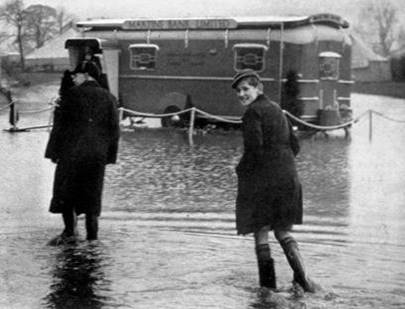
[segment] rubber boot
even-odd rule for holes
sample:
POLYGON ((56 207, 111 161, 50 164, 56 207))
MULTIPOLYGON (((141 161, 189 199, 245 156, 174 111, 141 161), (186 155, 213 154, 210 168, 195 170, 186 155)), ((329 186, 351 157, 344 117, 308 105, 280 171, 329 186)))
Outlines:
POLYGON ((68 237, 75 236, 79 235, 78 234, 77 227, 77 217, 76 213, 72 210, 73 211, 69 211, 62 213, 62 217, 64 222, 65 228, 62 234, 68 237))
POLYGON ((256 246, 256 253, 258 264, 259 276, 259 280, 260 286, 272 289, 276 289, 276 278, 274 266, 274 261, 271 257, 269 244, 261 244, 256 246))
POLYGON ((98 238, 98 216, 93 214, 86 214, 85 225, 86 223, 87 240, 97 240, 98 238))
POLYGON ((309 279, 306 274, 303 259, 300 254, 297 243, 293 237, 289 237, 279 241, 282 248, 287 258, 288 262, 294 273, 294 281, 300 285, 304 290, 304 291, 314 293, 316 290, 316 284, 309 279))

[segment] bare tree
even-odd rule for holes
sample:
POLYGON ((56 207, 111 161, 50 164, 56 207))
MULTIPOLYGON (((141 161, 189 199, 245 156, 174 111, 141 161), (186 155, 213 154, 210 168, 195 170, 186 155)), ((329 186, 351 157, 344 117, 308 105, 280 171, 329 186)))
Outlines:
POLYGON ((375 51, 384 56, 388 56, 391 48, 393 44, 396 40, 398 35, 398 20, 397 15, 398 9, 392 0, 374 0, 365 2, 364 7, 360 10, 359 23, 355 28, 365 40, 374 46, 375 51))
POLYGON ((24 4, 22 0, 14 0, 7 2, 4 6, 0 8, 0 18, 4 20, 7 23, 15 27, 16 31, 16 42, 18 46, 20 57, 21 68, 24 70, 25 66, 24 51, 24 41, 26 21, 26 14, 24 11, 24 4))
MULTIPOLYGON (((1 30, 0 31, 0 43, 4 41, 2 40, 4 40, 8 38, 8 34, 5 32, 1 30)), ((0 23, 0 27, 2 26, 0 23)))
POLYGON ((39 4, 31 5, 24 10, 26 18, 28 39, 34 43, 34 47, 37 48, 43 46, 44 42, 49 39, 53 37, 57 32, 57 13, 55 9, 51 7, 39 4))
POLYGON ((405 27, 403 24, 399 29, 398 33, 398 37, 397 42, 398 43, 396 47, 398 49, 400 49, 405 47, 405 27))
POLYGON ((57 8, 57 17, 56 15, 57 21, 57 25, 58 33, 61 34, 67 29, 73 27, 73 22, 75 19, 75 17, 71 14, 69 14, 62 6, 61 8, 57 8))
MULTIPOLYGON (((1 44, 5 41, 10 38, 10 36, 7 32, 1 31, 0 32, 0 44, 1 44)), ((1 54, 1 49, 0 52, 1 54)), ((0 26, 1 28, 1 24, 0 26)))
POLYGON ((53 37, 59 31, 58 24, 58 12, 54 8, 40 4, 36 5, 32 5, 25 8, 23 0, 9 0, 6 4, 0 7, 0 19, 4 21, 16 30, 14 34, 12 35, 16 37, 15 43, 16 42, 20 56, 20 61, 22 70, 25 70, 25 51, 29 49, 41 47, 45 41, 53 37))
POLYGON ((389 1, 385 1, 377 2, 376 0, 375 5, 376 9, 375 14, 378 24, 379 32, 378 32, 380 44, 382 49, 383 55, 388 55, 391 47, 395 39, 395 30, 397 23, 397 10, 393 3, 389 1))

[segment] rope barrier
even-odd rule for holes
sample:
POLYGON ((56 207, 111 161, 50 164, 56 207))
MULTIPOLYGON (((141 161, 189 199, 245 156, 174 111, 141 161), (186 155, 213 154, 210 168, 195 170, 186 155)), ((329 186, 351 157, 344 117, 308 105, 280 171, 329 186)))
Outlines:
POLYGON ((0 107, 0 111, 2 111, 9 107, 16 102, 13 101, 11 102, 10 103, 6 105, 1 108, 0 107))
POLYGON ((392 118, 383 114, 382 113, 371 110, 371 112, 381 117, 394 122, 401 123, 405 123, 405 120, 400 120, 392 118))
MULTIPOLYGON (((41 113, 46 111, 51 110, 56 106, 59 106, 56 99, 52 99, 48 104, 52 106, 51 107, 35 110, 18 110, 18 113, 21 114, 30 114, 41 113)), ((10 107, 11 105, 16 104, 17 104, 17 101, 11 101, 11 102, 4 106, 0 108, 0 111, 2 111, 10 107)))
POLYGON ((29 110, 23 111, 21 110, 17 111, 21 114, 30 114, 41 113, 46 111, 51 110, 54 108, 52 107, 47 107, 47 108, 36 110, 29 110))
POLYGON ((193 109, 191 108, 187 109, 179 111, 180 112, 175 112, 163 114, 159 114, 147 113, 139 112, 132 110, 124 108, 121 108, 119 109, 125 112, 131 113, 136 116, 141 116, 153 118, 159 118, 172 116, 187 113, 189 112, 193 109))
POLYGON ((195 110, 201 114, 205 115, 207 117, 211 118, 224 122, 237 124, 241 124, 243 122, 240 120, 231 120, 218 116, 210 114, 201 110, 197 108, 195 110))
MULTIPOLYGON (((312 124, 304 121, 285 110, 283 111, 286 115, 300 123, 308 127, 320 130, 333 130, 347 127, 357 122, 369 112, 364 112, 364 113, 352 120, 345 123, 333 126, 321 126, 312 124)), ((190 112, 193 108, 182 110, 178 112, 167 113, 165 114, 160 114, 144 113, 124 108, 119 108, 123 111, 139 116, 152 117, 156 118, 167 117, 181 114, 185 113, 190 112)), ((240 124, 243 122, 240 120, 233 120, 227 119, 223 117, 214 115, 201 110, 197 108, 194 108, 195 112, 197 112, 209 118, 224 122, 236 124, 240 124)))
MULTIPOLYGON (((285 110, 283 111, 288 117, 305 126, 311 128, 323 131, 341 129, 347 128, 357 122, 364 117, 373 113, 385 119, 399 123, 405 123, 405 120, 394 119, 394 118, 384 115, 383 113, 372 110, 368 110, 363 113, 357 117, 351 120, 341 124, 330 126, 326 126, 316 125, 305 121, 285 110)), ((205 117, 217 120, 223 122, 236 124, 240 124, 243 122, 240 120, 234 120, 225 118, 225 117, 214 115, 194 107, 182 110, 176 112, 157 114, 140 112, 121 107, 119 110, 121 113, 126 112, 131 114, 135 116, 143 117, 158 118, 168 117, 188 113, 199 113, 205 117)), ((40 113, 52 110, 58 106, 57 99, 52 99, 49 103, 50 107, 45 108, 36 110, 28 110, 18 111, 19 114, 33 114, 40 113)), ((13 101, 8 104, 0 109, 1 111, 7 108, 16 103, 16 101, 13 101)), ((51 126, 51 120, 48 125, 48 127, 51 126)))
POLYGON ((218 116, 210 114, 201 110, 197 108, 193 107, 194 108, 190 108, 176 112, 161 114, 156 114, 139 112, 132 110, 124 108, 119 108, 123 111, 130 113, 137 116, 141 116, 155 118, 167 117, 171 116, 178 115, 190 112, 193 109, 197 112, 206 116, 220 121, 232 123, 236 123, 237 124, 242 122, 239 120, 230 120, 223 117, 218 116))
POLYGON ((364 113, 360 116, 352 120, 342 124, 331 126, 325 126, 315 125, 304 121, 285 110, 283 110, 284 113, 291 118, 299 123, 300 123, 308 127, 320 130, 334 130, 348 127, 352 125, 354 123, 358 122, 360 119, 361 118, 368 113, 368 111, 364 113))

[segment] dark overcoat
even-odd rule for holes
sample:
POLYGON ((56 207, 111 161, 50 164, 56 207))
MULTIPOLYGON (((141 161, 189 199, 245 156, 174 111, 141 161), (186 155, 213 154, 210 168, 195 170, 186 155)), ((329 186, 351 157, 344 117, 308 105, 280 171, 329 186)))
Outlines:
POLYGON ((257 99, 249 105, 242 118, 242 125, 244 144, 244 153, 236 169, 238 177, 238 191, 236 203, 236 222, 238 234, 246 234, 256 232, 261 228, 268 225, 273 229, 278 228, 289 228, 292 224, 302 224, 303 209, 301 185, 296 171, 295 156, 299 150, 298 144, 288 120, 279 106, 263 95, 259 95, 257 99))
POLYGON ((75 86, 64 92, 58 107, 55 109, 53 126, 44 156, 57 163, 50 211, 54 213, 60 213, 73 208, 77 214, 84 213, 100 214, 101 208, 101 199, 104 175, 105 165, 116 162, 118 149, 119 131, 117 104, 115 97, 102 87, 95 81, 87 81, 79 86, 75 86))

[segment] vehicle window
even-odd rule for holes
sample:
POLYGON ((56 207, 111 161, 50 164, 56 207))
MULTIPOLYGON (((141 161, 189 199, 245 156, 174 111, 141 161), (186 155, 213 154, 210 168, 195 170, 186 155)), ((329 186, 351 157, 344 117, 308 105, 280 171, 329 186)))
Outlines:
POLYGON ((259 72, 265 70, 265 55, 268 48, 264 45, 256 44, 237 44, 233 46, 234 51, 234 55, 235 59, 234 64, 234 70, 239 71, 245 69, 252 69, 259 72))
MULTIPOLYGON (((320 63, 319 71, 319 75, 321 79, 328 79, 335 80, 339 78, 339 66, 340 56, 334 56, 334 52, 332 56, 325 56, 321 55, 319 59, 319 65, 320 63)), ((323 53, 326 54, 328 53, 323 53)))
POLYGON ((135 70, 151 70, 155 69, 156 65, 157 53, 159 49, 158 45, 150 44, 132 44, 129 46, 130 58, 130 69, 135 70))

